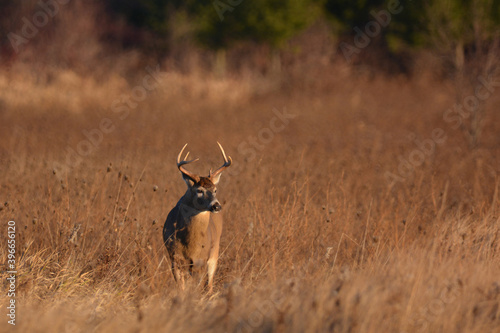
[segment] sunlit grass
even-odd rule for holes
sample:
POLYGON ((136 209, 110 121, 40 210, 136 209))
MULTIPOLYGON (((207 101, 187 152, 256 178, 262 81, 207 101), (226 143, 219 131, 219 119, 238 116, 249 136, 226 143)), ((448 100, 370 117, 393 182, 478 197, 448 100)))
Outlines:
MULTIPOLYGON (((109 109, 119 94, 129 94, 142 75, 126 84, 113 80, 77 91, 68 89, 81 100, 79 113, 67 106, 65 94, 67 85, 57 81, 26 85, 27 99, 20 102, 16 84, 4 86, 6 108, 0 117, 0 152, 4 167, 1 173, 2 194, 0 218, 17 222, 18 328, 23 331, 267 331, 404 332, 427 331, 486 332, 500 329, 500 229, 499 192, 498 96, 487 101, 487 120, 479 149, 470 151, 460 131, 452 130, 442 119, 442 112, 454 102, 445 84, 439 82, 384 78, 368 80, 340 71, 337 77, 320 77, 326 90, 307 89, 292 80, 286 88, 262 92, 255 81, 220 81, 173 73, 122 121, 109 109), (192 169, 202 174, 220 163, 217 140, 240 166, 222 176, 219 192, 225 220, 219 265, 215 278, 214 295, 205 295, 193 290, 181 292, 174 282, 162 238, 163 220, 186 188, 175 165, 176 153, 188 141, 192 155, 203 161, 192 169), (398 170, 399 156, 406 158, 417 146, 407 137, 411 133, 424 140, 439 126, 449 139, 402 181, 391 185, 384 175, 398 170), (100 144, 64 173, 54 169, 54 163, 64 163, 68 148, 75 150, 85 137, 82 131, 97 128, 104 117, 112 119, 116 129, 104 135, 100 144), (298 115, 268 142, 258 137, 274 116, 273 108, 298 115)), ((6 247, 0 249, 1 263, 6 262, 6 247)))

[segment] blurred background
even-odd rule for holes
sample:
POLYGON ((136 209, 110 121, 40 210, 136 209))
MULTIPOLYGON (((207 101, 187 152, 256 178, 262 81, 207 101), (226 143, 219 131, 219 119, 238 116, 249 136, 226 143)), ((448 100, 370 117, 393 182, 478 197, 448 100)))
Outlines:
POLYGON ((500 21, 500 2, 496 0, 474 0, 378 1, 308 0, 263 1, 225 0, 216 1, 120 0, 91 1, 53 0, 3 0, 0 4, 1 51, 0 56, 1 70, 5 71, 17 64, 29 65, 41 80, 47 80, 46 75, 57 68, 70 69, 80 75, 98 76, 115 70, 124 75, 151 59, 166 65, 168 69, 186 73, 198 71, 219 75, 243 75, 264 76, 281 72, 291 75, 294 70, 314 71, 337 62, 347 62, 361 71, 379 71, 392 75, 402 74, 410 75, 431 69, 438 76, 449 77, 474 65, 484 65, 484 57, 498 49, 498 37, 500 21))

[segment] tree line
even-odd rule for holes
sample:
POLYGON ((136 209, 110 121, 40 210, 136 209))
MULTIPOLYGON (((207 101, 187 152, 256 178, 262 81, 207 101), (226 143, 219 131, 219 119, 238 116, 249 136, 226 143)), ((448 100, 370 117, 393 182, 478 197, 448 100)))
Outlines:
MULTIPOLYGON (((279 50, 293 37, 317 22, 327 22, 333 35, 339 39, 339 50, 348 61, 368 45, 376 44, 388 52, 393 53, 423 48, 429 48, 437 52, 450 54, 456 66, 461 66, 467 56, 483 50, 500 39, 500 0, 284 0, 110 0, 98 1, 87 2, 101 7, 110 21, 106 24, 125 25, 127 33, 113 34, 109 28, 108 39, 120 43, 125 47, 151 48, 158 52, 168 53, 169 49, 175 41, 184 38, 210 50, 221 52, 241 42, 249 42, 268 45, 272 50, 279 50), (147 41, 141 40, 146 35, 147 41)), ((50 8, 51 3, 62 2, 70 4, 71 0, 44 0, 22 1, 6 0, 0 2, 0 28, 8 33, 7 21, 30 5, 50 8)))
POLYGON ((353 38, 350 46, 357 49, 369 39, 375 38, 386 44, 388 49, 394 52, 406 48, 432 47, 439 49, 454 47, 473 48, 475 43, 498 39, 500 27, 500 0, 304 0, 216 0, 212 1, 178 0, 105 0, 106 10, 113 16, 124 20, 133 27, 146 30, 161 38, 167 37, 173 28, 172 23, 183 20, 191 25, 192 33, 197 42, 206 47, 215 50, 227 48, 241 41, 250 41, 267 44, 278 49, 289 39, 319 20, 325 20, 329 23, 334 34, 344 39, 353 38))

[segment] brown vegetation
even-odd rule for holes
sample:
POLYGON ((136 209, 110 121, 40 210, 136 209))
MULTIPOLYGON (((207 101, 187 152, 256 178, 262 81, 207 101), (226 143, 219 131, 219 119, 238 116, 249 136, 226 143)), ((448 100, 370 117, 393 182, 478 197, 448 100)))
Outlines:
MULTIPOLYGON (((431 79, 377 78, 369 80, 351 73, 348 68, 336 68, 323 84, 325 90, 288 88, 260 95, 236 82, 191 80, 191 88, 171 93, 176 81, 165 74, 163 83, 122 120, 109 107, 120 93, 130 94, 132 90, 105 81, 84 97, 75 110, 66 104, 64 73, 51 83, 38 87, 26 78, 20 84, 29 89, 28 99, 43 91, 37 101, 8 103, 12 88, 4 92, 1 139, 3 205, 0 219, 17 221, 18 281, 18 327, 23 331, 123 330, 254 331, 270 330, 365 331, 419 331, 485 331, 500 327, 499 187, 499 143, 498 94, 487 101, 488 119, 480 148, 470 151, 463 134, 442 120, 443 111, 453 105, 452 89, 431 79), (215 141, 220 140, 235 160, 235 169, 222 177, 219 195, 224 202, 225 227, 213 297, 178 290, 173 280, 161 235, 162 222, 185 188, 175 165, 176 152, 187 141, 193 153, 204 161, 193 169, 201 172, 218 163, 215 141), (398 175, 399 155, 407 159, 417 147, 409 133, 421 141, 432 137, 433 129, 442 128, 447 139, 402 181, 393 184, 385 178, 388 171, 398 175), (85 137, 82 131, 96 129, 103 118, 111 118, 115 127, 91 153, 66 171, 59 166, 66 158, 68 147, 75 150, 85 137), (251 148, 251 141, 269 125, 277 110, 297 115, 267 143, 257 140, 260 149, 251 148), (231 100, 232 92, 245 94, 245 98, 231 100)), ((85 88, 73 92, 76 98, 86 95, 85 88)), ((6 262, 6 247, 1 248, 2 262, 6 262)))
MULTIPOLYGON (((285 62, 280 77, 241 74, 219 79, 200 69, 181 72, 160 62, 160 82, 135 106, 117 110, 125 105, 122 96, 137 93, 154 62, 139 61, 134 54, 118 59, 119 65, 92 75, 84 75, 70 67, 46 69, 29 76, 31 66, 17 62, 0 73, 0 156, 2 160, 0 221, 16 220, 17 268, 17 328, 22 332, 157 331, 214 331, 453 332, 483 332, 500 330, 500 118, 499 86, 484 103, 484 124, 477 145, 472 148, 462 130, 443 120, 443 113, 457 102, 453 83, 435 78, 426 71, 412 77, 374 75, 338 62, 305 57, 285 62), (174 161, 185 142, 200 162, 191 169, 202 174, 221 161, 215 142, 220 141, 235 163, 221 178, 218 195, 222 203, 225 222, 213 296, 190 290, 181 293, 174 281, 161 233, 166 216, 186 189, 174 161), (117 70, 124 58, 133 63, 133 77, 117 70), (282 123, 274 120, 279 112, 295 115, 282 123), (87 130, 98 145, 85 144, 87 130), (404 162, 413 159, 417 166, 404 170, 404 162), (86 154, 74 160, 78 148, 86 154)), ((7 263, 6 226, 1 234, 0 263, 7 263)), ((10 329, 4 314, 1 331, 10 329)), ((0 306, 5 311, 8 298, 3 298, 0 306)))

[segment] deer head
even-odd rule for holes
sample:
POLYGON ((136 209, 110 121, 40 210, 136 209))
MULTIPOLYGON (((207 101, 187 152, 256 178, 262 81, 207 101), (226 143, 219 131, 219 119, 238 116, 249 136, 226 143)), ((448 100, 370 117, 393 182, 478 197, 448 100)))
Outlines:
POLYGON ((181 161, 182 154, 187 145, 186 143, 177 157, 177 166, 181 173, 183 178, 187 185, 188 189, 184 197, 184 204, 198 211, 209 211, 213 213, 219 212, 222 208, 221 203, 216 199, 217 187, 222 172, 232 164, 232 158, 226 155, 222 146, 217 141, 225 163, 215 171, 210 170, 208 177, 205 177, 194 174, 184 168, 185 165, 200 160, 196 159, 188 161, 189 151, 181 161))

